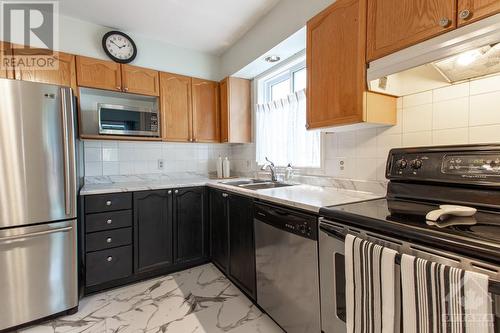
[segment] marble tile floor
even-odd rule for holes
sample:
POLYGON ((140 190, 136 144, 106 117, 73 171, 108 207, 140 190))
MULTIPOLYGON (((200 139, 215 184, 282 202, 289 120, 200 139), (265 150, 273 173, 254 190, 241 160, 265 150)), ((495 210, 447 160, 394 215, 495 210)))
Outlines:
POLYGON ((195 268, 138 283, 87 297, 80 301, 79 311, 74 315, 63 317, 35 326, 19 330, 18 333, 124 333, 130 332, 161 333, 167 332, 180 333, 218 333, 222 332, 235 333, 284 333, 267 315, 263 313, 212 264, 207 264, 195 268))

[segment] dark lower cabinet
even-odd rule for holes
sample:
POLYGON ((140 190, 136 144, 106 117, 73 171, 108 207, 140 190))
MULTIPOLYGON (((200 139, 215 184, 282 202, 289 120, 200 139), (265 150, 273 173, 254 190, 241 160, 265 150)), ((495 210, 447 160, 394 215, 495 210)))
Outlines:
POLYGON ((174 244, 174 263, 185 263, 198 260, 201 258, 208 257, 209 247, 209 231, 206 214, 207 209, 206 200, 206 189, 201 187, 196 188, 188 188, 175 190, 173 198, 174 244))
POLYGON ((254 234, 253 221, 253 200, 249 198, 235 195, 229 195, 228 201, 229 239, 229 274, 242 289, 255 299, 256 293, 256 279, 255 256, 254 234))
POLYGON ((209 195, 210 207, 211 243, 211 257, 213 262, 226 274, 228 274, 229 258, 228 221, 227 200, 228 194, 217 190, 210 190, 210 197, 209 195))
POLYGON ((139 273, 151 270, 160 269, 173 263, 173 255, 172 190, 157 190, 155 191, 135 192, 133 197, 134 207, 134 272, 139 273))
POLYGON ((210 197, 211 243, 211 253, 212 259, 236 285, 246 292, 251 297, 255 300, 256 294, 255 257, 254 232, 253 225, 253 199, 217 190, 211 190, 210 197))

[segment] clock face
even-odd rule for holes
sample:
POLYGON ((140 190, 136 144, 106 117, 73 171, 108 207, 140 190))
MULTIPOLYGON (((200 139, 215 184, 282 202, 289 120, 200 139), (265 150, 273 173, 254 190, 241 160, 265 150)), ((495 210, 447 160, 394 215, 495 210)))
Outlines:
POLYGON ((117 31, 113 31, 107 33, 103 38, 103 47, 108 56, 115 61, 121 63, 127 63, 132 61, 136 56, 137 52, 136 47, 134 43, 130 37, 123 33, 117 31))

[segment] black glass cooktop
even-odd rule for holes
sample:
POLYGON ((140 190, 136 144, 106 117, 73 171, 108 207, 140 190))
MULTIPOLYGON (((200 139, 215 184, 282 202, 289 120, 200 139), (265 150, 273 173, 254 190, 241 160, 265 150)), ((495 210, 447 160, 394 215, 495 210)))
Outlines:
POLYGON ((445 221, 447 226, 440 222, 439 226, 426 221, 426 216, 428 212, 439 208, 439 204, 419 201, 388 199, 375 200, 324 208, 320 209, 320 215, 332 220, 356 227, 393 236, 403 240, 425 243, 455 252, 460 252, 492 262, 500 263, 500 211, 479 209, 473 218, 457 219, 452 218, 445 221))

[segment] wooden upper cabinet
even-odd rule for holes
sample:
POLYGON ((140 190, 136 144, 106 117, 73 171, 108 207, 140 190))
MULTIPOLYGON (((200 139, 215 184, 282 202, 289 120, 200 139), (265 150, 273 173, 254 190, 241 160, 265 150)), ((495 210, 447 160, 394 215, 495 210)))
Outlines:
POLYGON ((356 126, 365 124, 394 125, 396 121, 396 97, 367 92, 365 73, 366 73, 365 53, 366 49, 366 0, 339 0, 309 21, 307 25, 307 121, 306 127, 310 129, 351 125, 356 126))
MULTIPOLYGON (((456 0, 368 0, 367 56, 368 62, 376 59, 456 28, 456 0)), ((480 0, 475 2, 489 2, 480 0)), ((499 1, 492 0, 491 3, 499 1)))
MULTIPOLYGON (((11 50, 10 45, 9 43, 0 41, 0 64, 2 64, 1 68, 4 68, 4 64, 9 60, 5 59, 11 57, 11 50)), ((12 79, 14 78, 14 74, 13 70, 10 70, 6 68, 5 69, 0 69, 0 78, 5 78, 12 79)))
POLYGON ((160 75, 160 95, 161 115, 162 137, 164 141, 170 141, 189 142, 192 138, 192 109, 191 86, 191 77, 162 72, 160 75))
POLYGON ((310 129, 316 128, 327 127, 337 124, 355 123, 363 121, 363 102, 362 98, 365 87, 365 60, 366 0, 339 0, 316 16, 307 23, 307 122, 306 127, 310 129))
POLYGON ((119 91, 123 90, 122 89, 120 64, 110 61, 101 60, 82 56, 77 56, 76 59, 77 82, 78 86, 119 91))
POLYGON ((196 142, 220 142, 220 121, 219 116, 220 112, 219 103, 219 86, 217 82, 193 78, 192 81, 192 110, 193 132, 193 140, 196 142))
POLYGON ((495 14, 500 13, 500 0, 458 0, 458 26, 460 26, 483 19, 484 18, 495 14))
POLYGON ((123 91, 126 92, 139 94, 146 95, 159 96, 159 72, 154 70, 133 66, 126 64, 121 65, 123 91))
POLYGON ((240 143, 250 143, 252 138, 251 109, 250 82, 249 80, 233 77, 229 77, 220 82, 221 121, 221 142, 240 143))
MULTIPOLYGON (((53 57, 57 62, 57 69, 53 70, 46 70, 26 69, 22 67, 15 67, 15 78, 19 80, 30 81, 51 84, 66 86, 76 89, 76 79, 75 56, 61 52, 55 52, 53 57)), ((30 50, 16 49, 16 55, 30 55, 30 50)))

